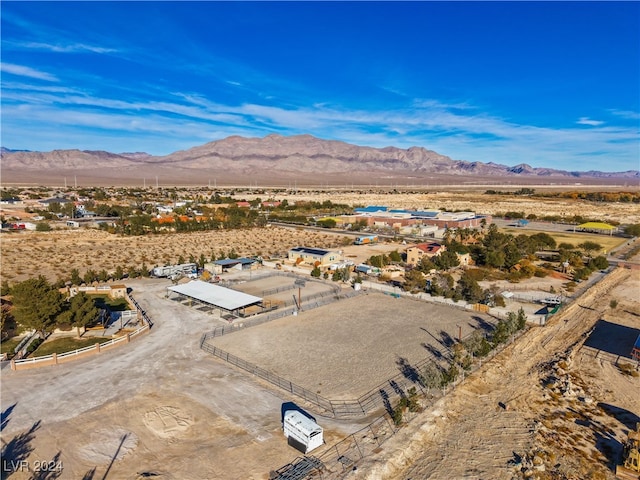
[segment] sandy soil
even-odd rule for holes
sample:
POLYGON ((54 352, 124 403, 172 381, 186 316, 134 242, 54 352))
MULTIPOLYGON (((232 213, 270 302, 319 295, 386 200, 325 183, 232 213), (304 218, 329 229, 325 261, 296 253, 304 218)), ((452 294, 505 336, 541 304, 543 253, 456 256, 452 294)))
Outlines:
POLYGON ((259 229, 211 231, 169 235, 152 235, 136 237, 112 235, 102 231, 82 229, 48 232, 37 232, 25 231, 2 235, 2 260, 0 272, 4 280, 17 281, 42 274, 54 281, 59 277, 68 278, 72 269, 77 268, 82 276, 87 269, 98 271, 104 269, 111 273, 119 265, 126 269, 130 266, 138 268, 144 263, 149 269, 154 266, 175 263, 181 255, 186 262, 192 254, 197 261, 202 253, 208 260, 213 253, 217 258, 223 258, 232 248, 238 255, 259 255, 267 257, 274 255, 286 255, 289 248, 300 245, 324 248, 336 248, 346 243, 341 235, 274 227, 259 229))
POLYGON ((612 469, 633 420, 640 421, 640 378, 625 375, 608 361, 582 354, 580 346, 597 320, 605 318, 640 329, 637 295, 640 290, 640 272, 618 269, 543 328, 534 328, 441 401, 385 444, 383 453, 379 457, 366 459, 349 478, 386 479, 444 479, 457 478, 510 479, 531 475, 535 478, 594 478, 613 479, 612 469), (614 312, 610 310, 609 302, 613 297, 621 302, 614 312))
MULTIPOLYGON (((289 446, 281 430, 281 409, 284 403, 297 400, 279 391, 265 388, 246 375, 200 350, 199 340, 202 333, 211 329, 215 321, 208 315, 165 298, 165 288, 172 283, 165 280, 136 280, 129 283, 138 301, 156 322, 150 334, 125 346, 88 359, 52 367, 13 372, 6 368, 2 368, 2 441, 12 445, 13 454, 9 458, 26 458, 33 468, 35 462, 58 458, 64 468, 59 479, 78 479, 92 471, 94 476, 87 478, 129 479, 148 478, 187 480, 267 479, 269 471, 293 460, 301 453, 289 446)), ((329 445, 362 427, 358 424, 320 419, 329 445)), ((18 480, 32 478, 31 472, 19 471, 10 476, 18 480)))
POLYGON ((488 316, 428 303, 395 298, 379 293, 362 295, 271 322, 230 335, 217 338, 212 342, 220 348, 280 375, 299 385, 333 400, 355 399, 402 371, 397 363, 401 358, 412 364, 429 357, 429 348, 444 352, 443 337, 457 337, 459 324, 464 337, 480 326, 478 321, 492 322, 488 316))

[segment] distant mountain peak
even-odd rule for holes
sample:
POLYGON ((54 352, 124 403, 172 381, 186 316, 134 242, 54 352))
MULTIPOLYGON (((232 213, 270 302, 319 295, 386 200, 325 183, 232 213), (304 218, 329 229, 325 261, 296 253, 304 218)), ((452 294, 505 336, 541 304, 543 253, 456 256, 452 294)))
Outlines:
POLYGON ((570 172, 546 168, 536 168, 524 163, 510 167, 492 162, 454 160, 424 147, 414 146, 406 149, 390 146, 382 148, 359 146, 336 140, 324 140, 308 134, 289 136, 274 133, 261 137, 232 136, 164 156, 153 156, 144 152, 122 153, 117 154, 103 151, 57 150, 50 152, 13 151, 5 148, 1 150, 3 170, 38 171, 44 172, 56 170, 93 171, 100 169, 115 178, 127 174, 127 169, 142 168, 145 176, 150 175, 150 169, 159 168, 176 182, 183 175, 201 178, 204 171, 208 176, 218 174, 240 179, 263 176, 285 179, 319 179, 323 176, 334 178, 417 178, 429 179, 433 176, 505 178, 550 177, 571 181, 577 177, 608 178, 639 178, 639 171, 614 173, 598 172, 570 172))

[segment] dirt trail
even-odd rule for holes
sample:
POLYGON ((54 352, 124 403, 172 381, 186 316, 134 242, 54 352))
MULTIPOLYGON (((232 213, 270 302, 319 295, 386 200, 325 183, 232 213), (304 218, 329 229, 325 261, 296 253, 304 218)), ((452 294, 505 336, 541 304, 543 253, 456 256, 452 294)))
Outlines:
POLYGON ((553 358, 556 353, 564 352, 582 340, 601 316, 609 301, 607 293, 634 274, 628 270, 618 269, 609 275, 545 326, 530 329, 519 341, 509 347, 430 410, 418 418, 385 444, 383 453, 376 458, 367 459, 350 478, 389 479, 513 478, 513 470, 508 463, 515 453, 521 454, 533 448, 535 441, 535 419, 545 405, 534 392, 540 383, 541 365, 553 358))

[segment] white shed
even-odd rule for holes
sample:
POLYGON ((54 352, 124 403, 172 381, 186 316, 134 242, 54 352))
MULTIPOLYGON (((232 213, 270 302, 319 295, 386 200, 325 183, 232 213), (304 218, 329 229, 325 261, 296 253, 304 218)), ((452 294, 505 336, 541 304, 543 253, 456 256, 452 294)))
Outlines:
POLYGON ((296 410, 287 410, 284 416, 284 433, 286 437, 294 440, 305 448, 304 453, 308 453, 323 444, 323 429, 315 422, 296 410))

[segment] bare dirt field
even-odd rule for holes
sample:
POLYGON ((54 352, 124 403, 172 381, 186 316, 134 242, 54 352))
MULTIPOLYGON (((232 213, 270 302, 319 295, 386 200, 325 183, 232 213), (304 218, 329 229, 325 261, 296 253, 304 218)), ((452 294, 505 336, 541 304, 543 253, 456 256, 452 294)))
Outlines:
POLYGON ((354 399, 401 372, 399 361, 404 360, 411 365, 428 357, 430 350, 446 351, 441 342, 458 336, 458 324, 464 337, 486 322, 492 322, 488 316, 433 304, 397 298, 379 293, 370 293, 331 304, 215 339, 215 346, 269 370, 297 384, 332 400, 354 399))
POLYGON ((290 305, 294 303, 293 296, 297 299, 299 294, 303 303, 310 297, 325 294, 329 294, 339 288, 334 285, 320 281, 314 281, 309 278, 273 275, 266 275, 259 279, 252 279, 233 284, 233 289, 252 295, 262 297, 266 304, 277 305, 290 305), (299 289, 294 283, 301 278, 306 284, 299 289))

